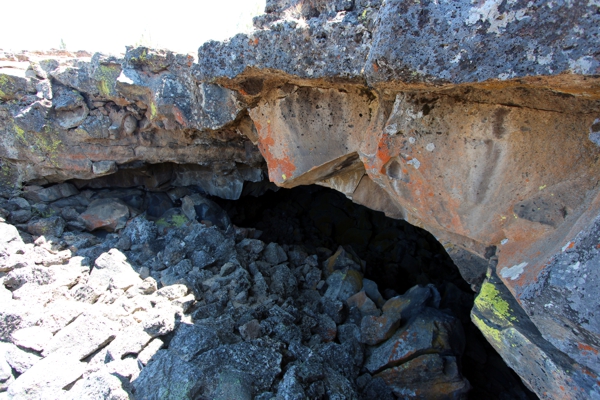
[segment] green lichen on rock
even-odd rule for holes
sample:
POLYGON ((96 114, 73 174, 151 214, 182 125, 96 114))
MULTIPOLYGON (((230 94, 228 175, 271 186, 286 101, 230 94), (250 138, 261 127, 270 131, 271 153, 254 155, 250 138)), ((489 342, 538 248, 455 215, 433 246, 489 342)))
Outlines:
POLYGON ((24 94, 28 91, 28 81, 25 77, 8 74, 0 73, 0 100, 5 101, 16 100, 20 98, 24 94))
POLYGON ((503 299, 501 294, 494 284, 486 281, 482 286, 479 294, 475 300, 475 307, 496 323, 500 325, 509 325, 519 321, 513 314, 514 312, 507 301, 503 299))
POLYGON ((110 97, 116 94, 115 87, 117 79, 122 69, 117 65, 108 65, 100 64, 96 70, 94 76, 97 82, 97 87, 101 95, 105 97, 110 97))
POLYGON ((188 218, 185 215, 181 214, 175 214, 177 215, 173 215, 168 218, 161 218, 159 219, 155 222, 157 226, 165 228, 168 227, 180 228, 188 222, 189 222, 188 218))
POLYGON ((37 155, 42 157, 49 161, 55 167, 59 166, 59 162, 61 151, 62 141, 58 139, 58 135, 48 126, 44 126, 43 131, 39 133, 35 132, 27 132, 16 124, 13 123, 13 130, 15 135, 18 140, 28 147, 29 150, 37 155))
POLYGON ((472 315, 472 321, 476 326, 483 334, 490 343, 495 346, 502 347, 502 333, 500 329, 493 327, 485 322, 484 320, 475 315, 472 315))
POLYGON ((154 102, 150 102, 150 106, 151 116, 152 119, 156 118, 157 114, 157 108, 154 102))
POLYGON ((140 57, 133 57, 129 60, 133 63, 136 64, 142 64, 146 62, 147 60, 147 49, 145 48, 143 48, 139 56, 140 57))
POLYGON ((25 134, 25 131, 17 125, 13 123, 13 128, 17 138, 23 142, 23 144, 28 144, 25 134))
POLYGON ((8 97, 5 92, 6 89, 7 91, 8 81, 7 76, 2 74, 0 74, 0 99, 5 99, 8 97))
POLYGON ((10 161, 6 159, 0 158, 0 191, 2 188, 17 189, 20 187, 19 180, 19 172, 16 166, 10 161))

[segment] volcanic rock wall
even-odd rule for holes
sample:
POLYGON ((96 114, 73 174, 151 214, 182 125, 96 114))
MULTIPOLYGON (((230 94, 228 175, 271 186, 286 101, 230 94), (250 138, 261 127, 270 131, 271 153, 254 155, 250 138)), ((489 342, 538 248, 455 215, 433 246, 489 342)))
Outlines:
POLYGON ((256 31, 223 43, 209 42, 200 47, 197 60, 168 52, 131 48, 122 59, 97 54, 90 58, 38 54, 4 55, 0 72, 0 109, 2 176, 5 188, 103 176, 105 186, 144 186, 152 190, 194 183, 209 193, 227 198, 239 198, 245 181, 261 181, 265 162, 269 180, 284 188, 314 183, 339 190, 355 201, 429 230, 445 245, 467 281, 480 293, 471 317, 492 344, 531 389, 544 398, 594 398, 600 395, 598 353, 600 349, 598 244, 600 113, 600 58, 597 45, 600 28, 600 7, 597 1, 481 1, 477 2, 344 0, 268 0, 265 15, 255 18, 256 31), (175 163, 164 170, 150 164, 175 163))

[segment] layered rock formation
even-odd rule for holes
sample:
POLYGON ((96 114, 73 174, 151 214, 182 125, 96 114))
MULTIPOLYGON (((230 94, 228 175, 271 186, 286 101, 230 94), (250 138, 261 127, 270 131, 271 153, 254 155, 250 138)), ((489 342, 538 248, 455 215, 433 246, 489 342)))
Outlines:
POLYGON ((285 188, 314 183, 337 189, 355 201, 429 230, 445 245, 467 281, 480 292, 472 318, 490 342, 541 398, 592 398, 600 396, 598 387, 600 336, 598 321, 598 186, 600 131, 600 62, 596 45, 600 28, 599 6, 596 1, 484 1, 480 2, 343 0, 322 1, 268 0, 266 14, 255 19, 256 32, 222 43, 210 42, 200 47, 197 63, 190 57, 145 49, 130 49, 123 59, 96 54, 92 58, 4 55, 0 72, 0 110, 2 174, 6 194, 23 184, 42 184, 103 176, 94 186, 143 186, 151 190, 196 184, 209 194, 236 199, 243 191, 243 182, 260 182, 265 164, 270 181, 285 188))

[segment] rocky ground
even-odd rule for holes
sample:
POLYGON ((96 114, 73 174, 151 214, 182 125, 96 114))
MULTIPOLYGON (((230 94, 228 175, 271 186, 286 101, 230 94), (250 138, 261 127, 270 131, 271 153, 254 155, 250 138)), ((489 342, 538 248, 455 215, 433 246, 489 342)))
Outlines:
MULTIPOLYGON (((221 206, 186 187, 156 193, 133 189, 78 190, 73 184, 66 183, 47 187, 26 187, 19 195, 0 200, 0 369, 0 399, 178 399, 183 398, 216 399, 326 399, 465 398, 473 385, 476 393, 497 390, 490 398, 529 398, 514 377, 494 376, 487 385, 469 382, 461 372, 478 358, 482 372, 489 363, 485 350, 473 351, 473 342, 482 345, 463 325, 468 319, 469 303, 461 304, 467 294, 449 281, 444 285, 430 283, 424 271, 402 272, 410 288, 401 295, 371 279, 377 261, 392 268, 377 252, 397 257, 392 251, 399 243, 383 244, 388 236, 375 229, 375 217, 369 214, 357 219, 363 231, 339 223, 350 218, 335 217, 329 208, 312 215, 321 222, 310 236, 298 221, 304 216, 290 211, 290 199, 276 206, 267 197, 264 202, 270 213, 261 212, 258 199, 234 210, 233 204, 223 204, 237 223, 242 212, 264 216, 257 224, 266 231, 236 226, 221 206), (352 238, 367 237, 363 245, 338 237, 344 230, 352 238)), ((384 221, 414 260, 408 269, 445 263, 439 256, 413 244, 432 240, 420 235, 397 234, 399 221, 384 221)), ((319 210, 312 202, 322 202, 351 210, 326 192, 310 191, 290 195, 310 210, 319 210)))

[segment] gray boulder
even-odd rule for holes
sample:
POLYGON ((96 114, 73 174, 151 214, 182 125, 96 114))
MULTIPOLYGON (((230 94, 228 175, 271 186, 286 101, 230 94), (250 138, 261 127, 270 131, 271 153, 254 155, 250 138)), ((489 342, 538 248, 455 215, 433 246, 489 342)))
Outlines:
POLYGON ((216 348, 220 343, 217 335, 215 331, 206 326, 202 326, 190 324, 181 324, 178 328, 169 346, 169 350, 180 358, 185 361, 190 361, 199 355, 209 350, 216 348))
POLYGON ((184 361, 172 352, 168 350, 159 350, 142 371, 137 379, 132 382, 136 398, 151 400, 174 400, 194 398, 198 392, 198 384, 200 379, 204 378, 202 371, 197 364, 184 361))

